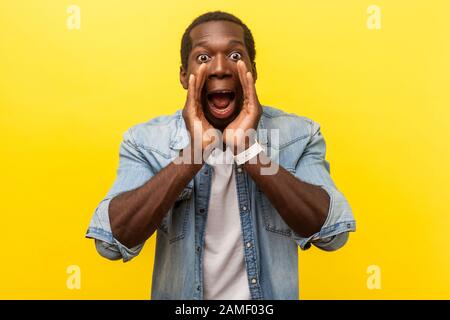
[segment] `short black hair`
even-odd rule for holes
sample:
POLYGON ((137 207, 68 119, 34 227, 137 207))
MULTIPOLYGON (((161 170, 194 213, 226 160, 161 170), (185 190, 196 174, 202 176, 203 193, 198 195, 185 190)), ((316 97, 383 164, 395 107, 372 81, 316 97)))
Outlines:
POLYGON ((197 17, 187 28, 184 33, 182 37, 181 46, 181 62, 184 69, 187 69, 189 55, 192 49, 192 44, 190 34, 191 30, 195 27, 203 23, 214 21, 229 21, 235 23, 239 25, 243 28, 245 45, 249 55, 252 64, 253 66, 256 55, 255 45, 253 36, 250 30, 240 19, 233 15, 229 13, 221 11, 214 11, 205 13, 197 17))

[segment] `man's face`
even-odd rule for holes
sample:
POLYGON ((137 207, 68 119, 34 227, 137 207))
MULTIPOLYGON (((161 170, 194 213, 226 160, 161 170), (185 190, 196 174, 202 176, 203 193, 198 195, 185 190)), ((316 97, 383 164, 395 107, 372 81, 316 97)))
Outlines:
POLYGON ((216 128, 223 130, 239 113, 242 107, 243 99, 243 90, 239 79, 237 67, 237 61, 242 60, 253 74, 256 80, 255 70, 251 63, 244 41, 244 32, 241 26, 229 21, 213 21, 202 23, 191 30, 190 34, 192 45, 192 49, 189 56, 187 70, 181 68, 180 73, 180 80, 184 88, 188 89, 188 78, 190 74, 196 74, 199 67, 203 62, 207 65, 205 82, 202 92, 202 103, 203 111, 207 120, 216 128))

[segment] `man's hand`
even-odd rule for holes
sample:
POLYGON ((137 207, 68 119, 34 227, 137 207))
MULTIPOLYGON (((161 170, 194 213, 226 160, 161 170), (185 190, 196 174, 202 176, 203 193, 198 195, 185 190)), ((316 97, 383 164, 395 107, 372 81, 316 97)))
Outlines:
MULTIPOLYGON (((205 80, 205 65, 201 65, 196 75, 190 74, 188 92, 186 103, 182 113, 187 128, 191 137, 191 145, 184 150, 192 152, 185 160, 181 155, 151 178, 142 186, 119 194, 111 200, 109 208, 109 217, 113 234, 122 244, 130 248, 143 243, 154 233, 164 217, 173 205, 185 187, 195 176, 203 166, 203 154, 210 144, 214 141, 214 137, 207 136, 209 132, 214 130, 203 114, 201 102, 201 93, 205 80), (202 156, 198 163, 196 153, 202 156)), ((135 174, 137 166, 128 166, 129 174, 135 174)), ((145 166, 147 164, 142 160, 145 166)))
POLYGON ((192 74, 189 76, 189 80, 187 98, 182 114, 186 124, 187 129, 190 133, 191 145, 191 149, 198 148, 200 149, 193 152, 201 152, 201 156, 206 150, 212 148, 210 146, 215 142, 217 142, 215 133, 216 131, 206 119, 202 109, 201 98, 201 94, 206 78, 206 64, 201 64, 196 75, 192 74))
POLYGON ((243 104, 242 109, 237 117, 224 129, 223 140, 231 149, 236 154, 248 149, 253 144, 255 137, 251 134, 256 133, 256 129, 262 113, 262 108, 258 100, 252 73, 249 70, 248 72, 244 62, 240 60, 237 63, 238 72, 243 91, 243 104))

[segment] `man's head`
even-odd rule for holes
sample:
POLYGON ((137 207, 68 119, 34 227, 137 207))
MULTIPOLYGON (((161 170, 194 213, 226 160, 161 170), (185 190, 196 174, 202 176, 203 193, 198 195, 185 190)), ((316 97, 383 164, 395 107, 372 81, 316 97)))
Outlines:
POLYGON ((251 71, 256 81, 255 47, 253 36, 247 26, 239 18, 224 12, 209 12, 198 17, 189 25, 182 37, 181 54, 180 81, 184 88, 188 89, 188 79, 190 74, 196 74, 200 64, 207 64, 206 79, 202 92, 202 106, 206 118, 216 128, 223 129, 238 115, 242 107, 243 95, 236 63, 241 59, 246 65, 247 69, 251 71))

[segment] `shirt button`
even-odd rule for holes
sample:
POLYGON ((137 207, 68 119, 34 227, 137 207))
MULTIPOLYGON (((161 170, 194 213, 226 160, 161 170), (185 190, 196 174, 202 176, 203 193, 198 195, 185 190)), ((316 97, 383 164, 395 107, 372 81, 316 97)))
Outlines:
POLYGON ((197 286, 197 291, 200 291, 200 286, 201 285, 197 286))
POLYGON ((246 244, 247 248, 249 248, 253 245, 252 244, 251 242, 247 242, 246 244))
POLYGON ((200 252, 200 247, 199 246, 196 248, 197 252, 200 252))
POLYGON ((247 207, 246 206, 242 206, 242 211, 246 211, 247 209, 247 207))
POLYGON ((252 284, 256 284, 257 282, 256 278, 252 278, 251 281, 252 284))
POLYGON ((239 166, 237 170, 240 174, 242 172, 242 168, 240 167, 239 166))
POLYGON ((206 210, 202 208, 200 209, 199 210, 200 213, 204 213, 205 211, 206 210))

